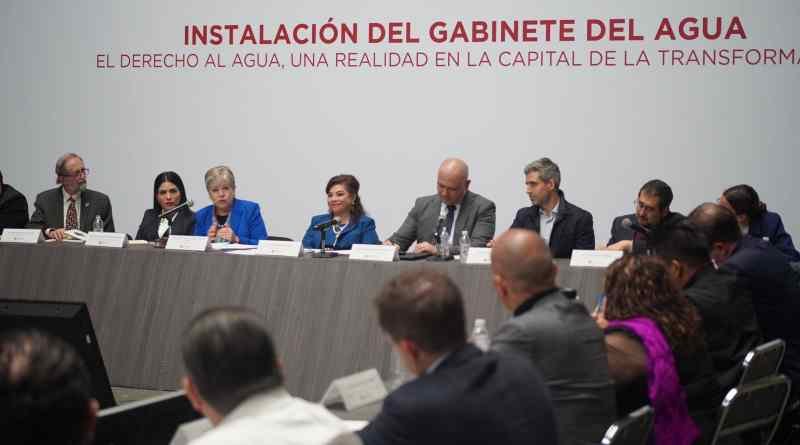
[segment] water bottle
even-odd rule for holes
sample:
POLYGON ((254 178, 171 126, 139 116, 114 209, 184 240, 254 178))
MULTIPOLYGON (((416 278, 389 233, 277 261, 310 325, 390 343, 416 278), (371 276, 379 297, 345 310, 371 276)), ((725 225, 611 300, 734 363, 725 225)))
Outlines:
POLYGON ((104 223, 100 215, 98 213, 95 218, 93 224, 93 231, 96 232, 103 232, 104 230, 104 223))
POLYGON ((481 318, 476 318, 474 324, 474 326, 471 339, 473 344, 480 349, 485 352, 489 350, 490 344, 490 339, 488 331, 486 327, 486 320, 481 318))
POLYGON ((467 263, 467 257, 469 249, 471 245, 471 241, 467 230, 463 230, 460 238, 459 245, 460 263, 467 263))
POLYGON ((446 258, 450 256, 450 243, 449 234, 446 227, 443 227, 441 233, 440 237, 441 241, 438 247, 438 255, 443 258, 446 258))

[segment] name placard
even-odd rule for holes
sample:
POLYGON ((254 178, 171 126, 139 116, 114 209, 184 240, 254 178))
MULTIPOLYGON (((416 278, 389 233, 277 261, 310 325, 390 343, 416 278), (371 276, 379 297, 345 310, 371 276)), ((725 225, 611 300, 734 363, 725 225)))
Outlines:
POLYGON ((86 246, 124 248, 127 244, 127 236, 125 233, 103 232, 89 232, 86 241, 86 246))
POLYGON ((376 369, 374 368, 334 380, 326 391, 320 403, 323 405, 328 405, 339 402, 343 402, 346 410, 350 411, 357 408, 368 405, 381 400, 387 395, 387 391, 376 369))
POLYGON ((293 257, 297 257, 301 256, 303 251, 301 241, 286 241, 264 240, 260 240, 256 252, 257 255, 293 257))
POLYGON ((466 264, 491 264, 491 248, 469 247, 466 259, 466 264))
POLYGON ((170 250, 197 251, 201 252, 206 250, 208 243, 208 236, 173 235, 169 235, 165 249, 170 250))
POLYGON ((623 255, 623 251, 605 250, 579 250, 577 249, 572 251, 572 256, 570 262, 570 266, 577 267, 607 267, 614 261, 623 255))
POLYGON ((35 244, 43 240, 43 235, 41 229, 19 229, 5 228, 0 238, 0 242, 18 243, 35 244))
POLYGON ((391 262, 398 259, 398 252, 396 247, 392 245, 353 244, 351 248, 351 252, 349 256, 351 260, 365 260, 372 261, 391 262))

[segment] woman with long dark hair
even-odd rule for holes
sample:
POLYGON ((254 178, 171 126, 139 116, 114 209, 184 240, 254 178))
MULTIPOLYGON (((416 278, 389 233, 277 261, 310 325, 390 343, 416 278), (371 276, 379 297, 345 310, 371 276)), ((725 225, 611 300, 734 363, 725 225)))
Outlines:
POLYGON ((192 235, 195 223, 194 213, 188 207, 184 207, 164 217, 160 217, 161 213, 185 203, 187 199, 185 188, 183 182, 178 174, 172 171, 167 171, 158 174, 154 180, 153 193, 153 207, 145 211, 136 236, 137 240, 155 241, 173 234, 178 235, 192 235))
POLYGON ((353 175, 342 174, 333 177, 329 180, 325 189, 327 197, 328 212, 323 214, 312 217, 310 224, 303 238, 303 247, 308 248, 319 248, 321 239, 320 231, 313 228, 321 223, 337 218, 337 222, 324 230, 326 247, 337 250, 346 250, 351 248, 353 244, 380 244, 374 220, 366 214, 359 195, 360 184, 353 175))

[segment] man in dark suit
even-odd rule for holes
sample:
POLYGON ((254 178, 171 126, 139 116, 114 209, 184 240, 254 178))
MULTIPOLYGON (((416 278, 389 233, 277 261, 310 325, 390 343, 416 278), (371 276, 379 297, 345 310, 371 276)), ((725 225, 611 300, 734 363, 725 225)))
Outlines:
POLYGON ((466 341, 465 314, 460 291, 446 275, 432 271, 416 270, 403 273, 386 284, 375 302, 381 327, 388 335, 406 367, 419 377, 394 390, 384 401, 382 411, 359 434, 365 445, 388 444, 431 445, 450 444, 557 444, 558 440, 550 401, 540 376, 532 365, 519 357, 492 352, 484 353, 466 341))
POLYGON ((682 289, 688 300, 694 304, 701 316, 706 343, 711 356, 720 386, 726 391, 737 384, 741 364, 747 353, 761 343, 762 339, 750 293, 735 273, 725 269, 717 270, 711 261, 709 245, 704 235, 689 221, 684 221, 663 232, 651 241, 654 253, 667 261, 671 275, 682 289))
POLYGON ((549 246, 553 256, 557 258, 570 258, 574 249, 595 250, 595 241, 592 214, 568 202, 560 188, 561 179, 560 170, 557 164, 545 157, 530 163, 524 168, 526 191, 533 205, 519 210, 510 228, 524 228, 537 232, 549 246))
POLYGON ((597 443, 616 416, 615 390, 609 374, 604 335, 581 302, 568 298, 555 284, 557 268, 543 239, 530 230, 510 229, 495 240, 491 255, 491 266, 495 288, 502 303, 514 316, 501 325, 492 338, 491 349, 500 352, 514 353, 534 364, 541 373, 550 390, 562 445, 597 443))
POLYGON ((611 236, 606 249, 637 253, 647 253, 649 249, 648 239, 654 232, 665 229, 685 219, 682 214, 670 211, 670 206, 673 199, 673 193, 670 186, 663 181, 656 179, 646 182, 640 189, 637 198, 634 202, 635 213, 616 217, 612 223, 611 236))
POLYGON ((4 183, 2 173, 0 171, 0 233, 6 228, 24 228, 28 222, 28 205, 25 196, 9 185, 4 183))
POLYGON ((793 380, 793 393, 800 384, 800 331, 797 327, 797 322, 800 318, 800 287, 795 273, 784 255, 774 247, 765 241, 747 236, 743 237, 733 212, 717 204, 706 203, 699 206, 690 213, 689 218, 707 237, 711 246, 711 259, 723 270, 737 274, 741 279, 742 284, 750 293, 758 322, 767 341, 781 337, 787 344, 781 368, 782 372, 793 380))
POLYGON ((435 233, 439 226, 440 216, 448 232, 451 245, 457 248, 461 231, 466 230, 469 234, 472 246, 484 247, 493 236, 495 228, 495 203, 468 190, 470 182, 468 165, 460 159, 447 159, 440 166, 437 177, 437 194, 418 198, 400 228, 383 243, 398 246, 401 251, 406 251, 412 243, 416 241, 416 252, 436 254, 435 233))
POLYGON ((89 170, 85 167, 83 159, 75 153, 67 153, 59 158, 56 163, 55 170, 57 177, 56 181, 60 186, 43 192, 37 195, 34 205, 35 209, 30 221, 29 227, 42 229, 46 237, 58 240, 64 240, 66 230, 77 229, 86 232, 93 230, 93 223, 98 215, 103 219, 104 231, 113 232, 114 227, 111 204, 107 195, 99 192, 87 189, 87 177, 89 170))

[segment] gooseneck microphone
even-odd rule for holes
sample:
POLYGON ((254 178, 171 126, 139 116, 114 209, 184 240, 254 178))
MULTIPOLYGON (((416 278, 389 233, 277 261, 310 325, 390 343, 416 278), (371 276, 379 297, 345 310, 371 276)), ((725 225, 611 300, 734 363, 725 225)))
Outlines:
POLYGON ((335 217, 331 219, 317 224, 312 227, 313 230, 323 230, 333 226, 338 226, 340 222, 340 218, 339 217, 335 217))
POLYGON ((631 219, 626 217, 621 223, 623 227, 630 229, 646 237, 649 237, 651 230, 635 222, 631 221, 631 219))
POLYGON ((194 203, 193 202, 192 200, 187 200, 187 201, 177 206, 170 209, 164 210, 163 210, 159 216, 161 218, 165 217, 185 207, 192 207, 194 203))

